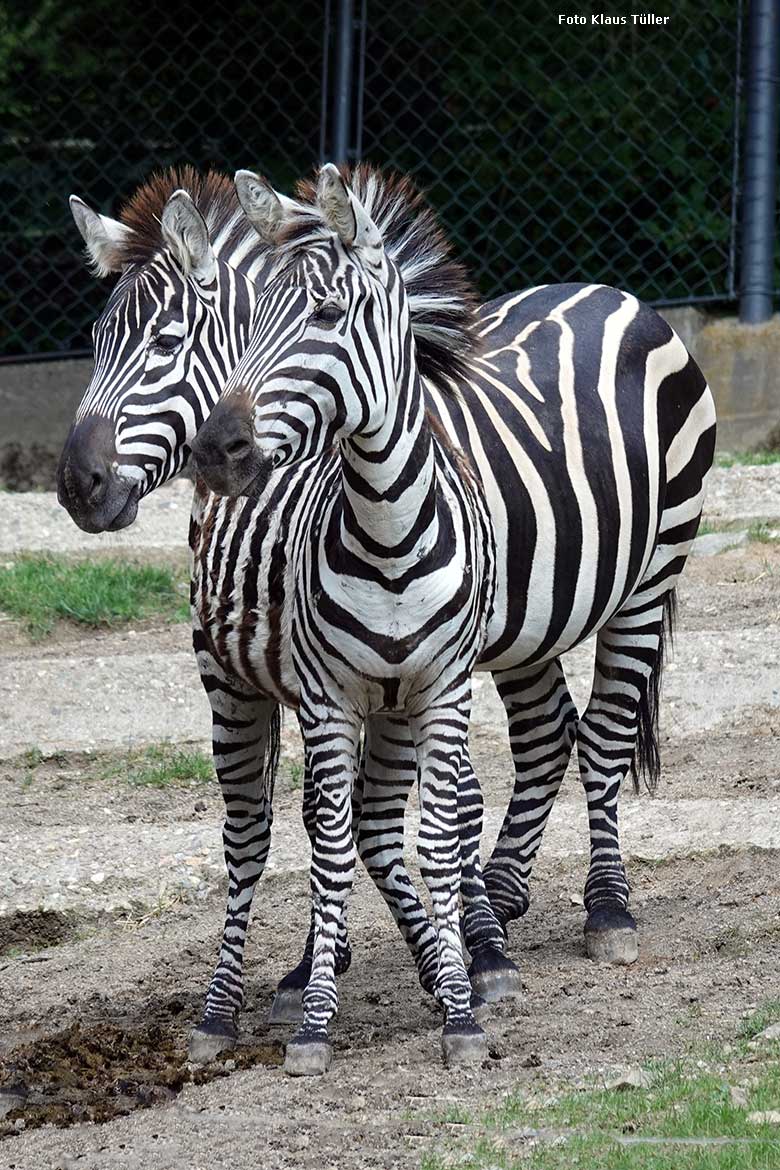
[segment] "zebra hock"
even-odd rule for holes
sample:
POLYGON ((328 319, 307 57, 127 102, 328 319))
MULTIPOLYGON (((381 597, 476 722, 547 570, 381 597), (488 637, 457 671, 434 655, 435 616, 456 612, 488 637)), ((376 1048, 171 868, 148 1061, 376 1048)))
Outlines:
POLYGON ((315 929, 311 975, 303 995, 304 1021, 287 1047, 285 1066, 290 1074, 320 1074, 331 1062, 328 1027, 339 1006, 335 975, 337 931, 353 881, 355 857, 350 809, 363 722, 373 713, 404 712, 417 752, 420 798, 419 865, 431 899, 436 932, 438 968, 434 990, 446 1013, 442 1042, 445 1060, 483 1059, 487 1041, 470 1008, 471 990, 464 963, 459 918, 460 854, 456 797, 471 708, 471 675, 483 646, 495 587, 495 548, 489 516, 479 484, 459 456, 428 421, 404 284, 375 223, 334 166, 321 170, 314 204, 286 210, 270 187, 255 176, 244 175, 246 197, 278 253, 279 270, 257 303, 250 342, 222 397, 192 445, 198 471, 212 491, 229 496, 262 495, 273 473, 316 459, 321 474, 310 480, 288 537, 293 613, 291 645, 299 698, 298 715, 317 803, 311 878, 315 929))
MULTIPOLYGON (((121 276, 94 330, 95 371, 64 449, 59 474, 60 500, 85 531, 113 529, 132 522, 139 499, 175 474, 187 459, 196 428, 216 401, 224 373, 245 345, 251 308, 269 270, 268 246, 239 212, 232 183, 215 173, 204 177, 187 168, 156 177, 138 191, 117 222, 99 215, 73 196, 70 203, 94 271, 117 271, 121 276)), ((202 680, 213 708, 215 762, 226 804, 225 855, 229 878, 228 903, 218 964, 209 989, 204 1020, 192 1037, 193 1056, 204 1060, 236 1042, 238 1013, 243 999, 243 951, 253 894, 267 854, 271 830, 270 775, 278 729, 274 702, 257 694, 256 673, 250 672, 250 691, 238 697, 239 679, 205 648, 203 632, 194 630, 202 680), (246 727, 253 730, 254 760, 247 749, 240 756, 225 708, 226 694, 234 705, 243 700, 246 727)), ((435 936, 403 862, 403 811, 416 774, 416 756, 404 721, 373 716, 369 721, 357 793, 356 833, 359 853, 392 911, 415 959, 423 988, 433 992, 437 965, 435 936)), ((480 955, 475 982, 493 999, 520 991, 519 974, 503 953, 503 940, 485 893, 479 862, 480 793, 470 762, 464 757, 459 799, 464 892, 468 905, 467 936, 472 955, 480 955)), ((301 1017, 301 996, 311 969, 312 930, 301 961, 282 981, 273 1003, 272 1022, 286 1022, 301 1017)), ((210 518, 209 583, 230 581, 220 547, 224 526, 210 518)), ((350 950, 344 921, 339 940, 339 971, 349 966, 350 950)), ((304 824, 313 834, 312 789, 304 784, 304 824)), ((282 680, 265 680, 266 693, 287 697, 282 680)))

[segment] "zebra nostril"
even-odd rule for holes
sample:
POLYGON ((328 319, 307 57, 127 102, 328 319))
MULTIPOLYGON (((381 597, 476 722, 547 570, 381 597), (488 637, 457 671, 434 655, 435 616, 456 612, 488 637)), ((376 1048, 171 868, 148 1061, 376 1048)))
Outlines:
POLYGON ((241 438, 232 441, 225 446, 225 454, 231 459, 236 459, 243 458, 251 452, 251 445, 248 439, 241 438))
POLYGON ((95 470, 91 473, 87 498, 90 503, 96 502, 100 496, 106 480, 104 473, 95 470))

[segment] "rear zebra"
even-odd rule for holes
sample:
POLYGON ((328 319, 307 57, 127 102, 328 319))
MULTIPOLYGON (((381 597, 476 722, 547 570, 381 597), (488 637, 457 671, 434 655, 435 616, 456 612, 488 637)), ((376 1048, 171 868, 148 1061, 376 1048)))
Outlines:
MULTIPOLYGON (((527 909, 530 868, 573 744, 577 738, 590 811, 592 865, 588 880, 587 946, 592 953, 625 960, 636 952, 618 838, 616 793, 631 763, 654 763, 654 696, 660 674, 661 607, 672 591, 696 531, 714 447, 714 409, 704 378, 672 330, 650 309, 620 291, 592 285, 561 285, 503 297, 478 311, 482 352, 469 360, 455 397, 426 382, 428 408, 475 467, 486 491, 498 542, 497 592, 487 649, 479 668, 494 669, 508 715, 516 770, 515 791, 486 877, 502 920, 507 922, 527 909), (599 629, 599 667, 593 699, 579 726, 557 655, 599 629), (624 641, 626 658, 612 678, 615 639, 624 641), (641 758, 633 751, 639 727, 641 758)), ((126 353, 95 373, 102 415, 84 417, 71 434, 60 471, 60 496, 82 527, 131 523, 135 501, 123 512, 105 506, 104 497, 117 489, 141 496, 172 473, 172 460, 146 470, 143 456, 126 453, 121 440, 125 400, 144 385, 164 415, 168 397, 185 421, 192 417, 192 398, 207 383, 214 403, 220 388, 221 363, 210 364, 206 331, 198 325, 202 290, 188 296, 198 266, 178 259, 186 241, 171 246, 161 235, 159 221, 181 181, 167 175, 167 185, 136 199, 149 213, 132 219, 134 233, 117 253, 120 223, 87 241, 96 259, 126 265, 124 300, 114 298, 96 328, 96 347, 121 313, 134 339, 119 334, 126 353), (154 338, 175 329, 177 349, 162 369, 153 359, 154 338), (164 276, 171 291, 158 300, 149 295, 142 276, 151 269, 164 276), (199 368, 198 381, 188 375, 191 361, 199 368)), ((402 811, 415 755, 404 728, 391 718, 368 722, 366 759, 369 772, 358 845, 413 944, 423 923, 403 924, 408 897, 400 851, 402 811), (372 725, 382 724, 372 748, 372 725)), ((228 860, 232 888, 223 946, 212 990, 228 1011, 241 1003, 243 941, 255 879, 262 866, 261 850, 239 849, 240 818, 249 815, 241 802, 232 821, 230 786, 226 779, 228 860)), ((401 262, 414 260, 427 227, 411 194, 396 200, 393 182, 372 180, 360 169, 351 182, 388 239, 395 224, 396 254, 401 262), (409 237, 410 220, 421 228, 409 237)), ((233 596, 221 549, 241 550, 246 531, 245 511, 205 500, 196 505, 195 532, 207 525, 214 543, 212 585, 227 614, 233 596)), ((284 702, 284 599, 273 595, 257 621, 268 636, 268 668, 284 702)), ((236 319, 223 321, 242 353, 256 292, 242 297, 213 297, 206 311, 236 312, 236 319)), ((225 236, 199 186, 191 184, 215 240, 225 236)), ((492 952, 484 969, 472 964, 473 983, 488 990, 498 956, 492 952)), ((419 336, 425 337, 425 296, 435 296, 422 265, 419 336)), ((242 248, 265 254, 265 246, 245 221, 242 248)), ((157 444, 157 418, 149 411, 145 443, 157 444)), ((309 969, 304 960, 290 980, 299 991, 309 969)), ((436 370, 436 332, 427 337, 430 367, 436 370)), ((194 432, 181 425, 182 463, 194 432)), ((224 281, 225 251, 217 254, 217 283, 224 281)), ((262 821, 264 805, 259 795, 250 814, 262 821)), ((253 634, 241 652, 250 656, 253 634)))

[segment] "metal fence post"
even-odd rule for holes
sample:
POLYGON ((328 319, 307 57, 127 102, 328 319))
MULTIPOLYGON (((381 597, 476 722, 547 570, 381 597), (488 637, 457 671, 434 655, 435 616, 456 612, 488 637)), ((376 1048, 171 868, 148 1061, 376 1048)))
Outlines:
POLYGON ((778 156, 778 102, 780 98, 780 7, 777 0, 750 0, 748 48, 746 70, 746 104, 747 108, 742 199, 742 248, 740 286, 740 317, 743 322, 753 324, 768 320, 772 314, 772 300, 778 156))
POLYGON ((337 28, 335 42, 336 53, 334 97, 334 110, 333 161, 340 163, 348 161, 350 141, 352 106, 352 65, 354 20, 353 15, 353 0, 338 0, 337 28))

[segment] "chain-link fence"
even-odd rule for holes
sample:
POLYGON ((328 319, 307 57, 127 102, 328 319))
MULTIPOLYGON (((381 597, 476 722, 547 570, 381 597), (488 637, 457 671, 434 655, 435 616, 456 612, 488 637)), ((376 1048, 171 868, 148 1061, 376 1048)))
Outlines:
POLYGON ((623 286, 652 302, 729 299, 734 297, 736 69, 739 22, 734 0, 676 0, 664 24, 592 25, 596 4, 577 3, 586 28, 528 0, 355 0, 349 15, 349 61, 345 64, 337 19, 344 9, 336 0, 213 1, 209 8, 184 0, 152 0, 144 6, 127 0, 36 0, 0 15, 0 199, 0 355, 75 353, 89 348, 89 326, 106 293, 86 272, 65 197, 73 190, 104 212, 113 212, 153 168, 187 161, 201 167, 258 166, 283 190, 345 138, 349 154, 410 170, 425 188, 486 296, 546 281, 599 280, 623 286))

